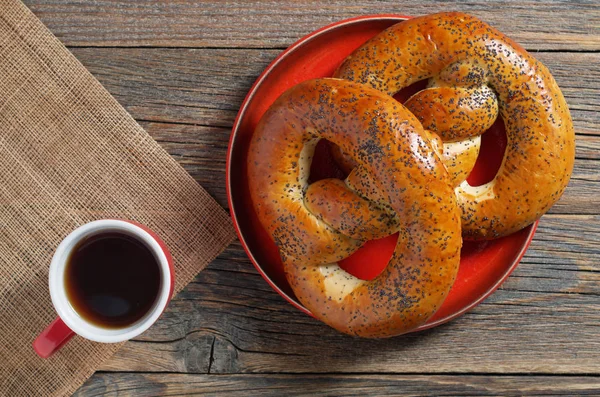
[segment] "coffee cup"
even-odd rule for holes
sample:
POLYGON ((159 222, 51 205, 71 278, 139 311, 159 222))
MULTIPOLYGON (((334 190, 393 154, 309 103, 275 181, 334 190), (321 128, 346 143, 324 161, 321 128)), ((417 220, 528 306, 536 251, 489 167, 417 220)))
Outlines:
POLYGON ((39 357, 46 358, 58 350, 76 334, 93 341, 107 343, 116 343, 134 338, 149 328, 161 315, 171 298, 174 285, 174 270, 170 253, 166 246, 158 236, 146 227, 135 222, 123 220, 107 219, 88 223, 74 230, 58 246, 52 259, 49 271, 49 289, 53 305, 58 315, 56 319, 42 331, 32 344, 39 357))

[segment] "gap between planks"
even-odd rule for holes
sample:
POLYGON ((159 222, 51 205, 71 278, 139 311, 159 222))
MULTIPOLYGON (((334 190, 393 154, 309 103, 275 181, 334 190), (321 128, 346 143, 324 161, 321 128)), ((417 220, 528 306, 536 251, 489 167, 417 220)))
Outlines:
MULTIPOLYGON (((192 50, 276 50, 283 51, 290 47, 283 46, 261 47, 222 46, 176 46, 130 45, 114 46, 116 45, 68 45, 68 49, 74 48, 79 49, 169 49, 192 50)), ((600 50, 580 49, 535 49, 525 48, 525 50, 531 53, 600 53, 600 50)), ((294 44, 290 42, 290 46, 294 44)))
POLYGON ((512 372, 495 373, 493 372, 455 372, 451 371, 431 372, 417 372, 413 371, 401 372, 341 372, 337 371, 329 372, 257 372, 235 373, 195 373, 175 371, 125 371, 121 370, 117 371, 99 370, 94 373, 96 374, 145 374, 154 375, 158 374, 181 375, 209 375, 217 377, 240 376, 288 375, 297 376, 320 376, 318 375, 343 377, 358 376, 364 377, 375 376, 392 376, 396 375, 407 376, 432 376, 443 375, 454 376, 511 377, 515 376, 534 377, 570 377, 574 378, 581 377, 600 377, 600 372, 596 373, 581 373, 553 372, 549 373, 537 372, 512 372))

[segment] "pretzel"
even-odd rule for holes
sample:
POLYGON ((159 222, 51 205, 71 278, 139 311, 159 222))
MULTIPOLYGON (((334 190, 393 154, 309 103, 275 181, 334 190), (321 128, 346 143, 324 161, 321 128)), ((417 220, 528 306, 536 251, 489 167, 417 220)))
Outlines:
POLYGON ((249 148, 248 175, 252 202, 260 222, 273 238, 279 250, 287 279, 298 299, 317 318, 342 332, 363 337, 386 337, 405 333, 425 323, 440 306, 453 283, 459 266, 461 244, 460 215, 448 172, 417 119, 392 97, 364 85, 336 79, 317 79, 301 83, 287 90, 265 113, 255 131, 249 148), (385 270, 372 281, 361 280, 343 271, 336 263, 354 252, 367 240, 399 232, 399 239, 392 258, 385 270), (346 180, 327 179, 308 185, 308 175, 315 146, 319 139, 328 139, 350 155, 357 164, 346 180))
MULTIPOLYGON (((350 55, 336 71, 335 77, 363 83, 391 95, 420 80, 429 79, 428 87, 408 99, 406 106, 423 124, 425 128, 439 135, 446 145, 473 139, 485 131, 500 114, 504 122, 508 141, 503 161, 494 180, 480 186, 472 186, 464 179, 455 190, 461 208, 463 236, 469 239, 491 239, 510 234, 525 227, 541 217, 561 196, 568 183, 573 168, 575 144, 571 117, 562 93, 547 68, 509 38, 476 18, 462 13, 440 13, 412 19, 394 25, 367 42, 350 55)), ((456 182, 466 177, 465 172, 472 165, 464 164, 454 176, 456 182)), ((457 156, 445 160, 448 165, 462 161, 457 156)))

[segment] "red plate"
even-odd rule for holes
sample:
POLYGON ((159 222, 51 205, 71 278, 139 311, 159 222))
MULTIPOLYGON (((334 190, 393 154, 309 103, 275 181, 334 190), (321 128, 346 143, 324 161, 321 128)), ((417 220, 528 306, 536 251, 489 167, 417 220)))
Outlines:
MULTIPOLYGON (((229 143, 227 163, 227 192, 230 211, 240 240, 246 252, 258 271, 276 291, 293 305, 307 314, 311 314, 296 298, 284 276, 278 252, 270 237, 260 224, 252 207, 248 188, 246 163, 249 144, 255 127, 263 114, 279 95, 292 86, 308 79, 331 76, 336 68, 353 50, 384 29, 409 17, 394 15, 378 15, 353 18, 329 25, 301 39, 278 56, 259 77, 249 92, 238 113, 229 143)), ((531 242, 538 222, 510 236, 487 242, 465 242, 461 254, 461 261, 457 279, 443 305, 429 321, 416 330, 423 330, 454 319, 475 306, 497 289, 516 267, 531 242)), ((369 242, 356 253, 340 263, 343 268, 360 278, 372 278, 386 266, 395 245, 395 235, 384 239, 369 242)), ((490 179, 495 175, 504 152, 506 139, 502 123, 498 123, 482 136, 482 146, 480 159, 485 158, 485 163, 478 161, 468 180, 473 184, 480 184, 490 179)), ((316 154, 310 177, 317 174, 326 175, 336 174, 331 161, 323 157, 319 161, 316 154)), ((397 96, 398 101, 406 97, 407 91, 397 96)))

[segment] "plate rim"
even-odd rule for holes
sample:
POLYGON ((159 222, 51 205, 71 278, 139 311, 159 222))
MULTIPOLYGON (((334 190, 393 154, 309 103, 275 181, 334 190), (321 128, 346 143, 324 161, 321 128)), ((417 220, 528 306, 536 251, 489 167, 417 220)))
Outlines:
MULTIPOLYGON (((352 17, 332 23, 314 31, 296 41, 283 51, 262 71, 253 84, 244 99, 239 109, 233 124, 228 144, 226 162, 226 195, 231 218, 237 235, 243 249, 257 271, 270 286, 274 290, 295 308, 308 315, 314 317, 310 311, 295 299, 290 296, 277 285, 262 268, 252 253, 243 235, 238 222, 232 193, 231 184, 232 167, 231 162, 235 140, 239 129, 240 121, 245 114, 250 103, 259 87, 277 65, 290 53, 309 43, 322 34, 346 25, 372 20, 392 20, 401 22, 414 17, 400 14, 376 14, 352 17)), ((528 249, 539 224, 539 219, 526 227, 530 229, 525 238, 525 243, 519 252, 516 258, 499 279, 479 297, 465 307, 458 311, 432 322, 427 322, 409 333, 423 331, 444 324, 461 316, 478 305, 491 295, 501 286, 517 267, 528 249)))

